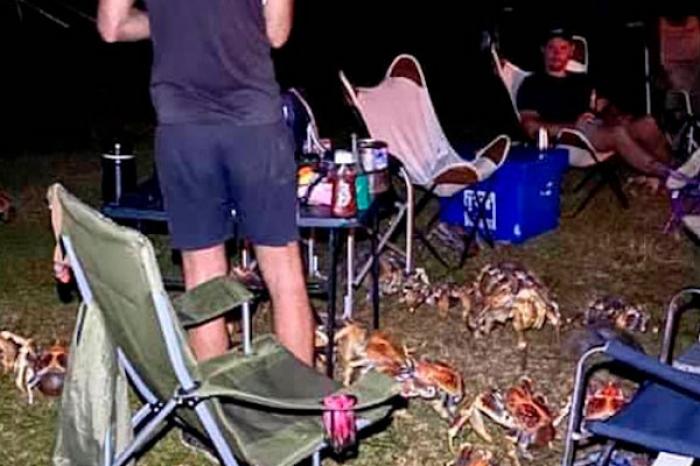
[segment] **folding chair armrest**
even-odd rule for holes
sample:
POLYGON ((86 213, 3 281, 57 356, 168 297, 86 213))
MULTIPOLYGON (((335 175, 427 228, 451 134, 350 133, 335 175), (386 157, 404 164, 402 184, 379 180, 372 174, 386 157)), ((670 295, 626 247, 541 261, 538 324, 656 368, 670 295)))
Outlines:
POLYGON ((567 437, 581 433, 581 428, 583 420, 583 410, 585 403, 586 387, 590 378, 590 373, 605 366, 600 364, 587 364, 590 359, 600 354, 607 356, 608 360, 632 368, 658 380, 696 395, 700 395, 700 377, 677 369, 618 341, 611 341, 602 346, 597 346, 587 351, 580 359, 577 365, 568 428, 567 437))
POLYGON ((668 307, 660 357, 661 361, 667 364, 671 364, 673 357, 673 353, 676 333, 678 326, 678 321, 686 311, 696 308, 686 305, 681 305, 680 301, 683 297, 688 296, 692 298, 700 298, 700 288, 695 288, 692 287, 683 289, 674 295, 670 302, 668 307))
POLYGON ((666 382, 676 387, 696 395, 700 395, 700 377, 678 369, 657 359, 642 353, 624 344, 617 341, 610 341, 605 348, 604 353, 614 359, 614 361, 622 363, 660 381, 666 382))
POLYGON ((173 300, 173 306, 183 326, 188 327, 198 325, 222 315, 252 299, 253 295, 250 291, 232 277, 222 276, 205 282, 179 296, 173 300))
MULTIPOLYGON (((242 364, 241 355, 229 352, 221 356, 205 361, 200 367, 204 376, 199 387, 190 396, 194 398, 203 399, 224 397, 261 407, 279 410, 292 410, 321 413, 324 409, 322 403, 323 397, 305 398, 290 398, 237 388, 231 380, 236 377, 256 377, 256 370, 251 366, 241 368, 242 364)), ((372 409, 387 403, 400 394, 400 385, 388 376, 373 371, 366 374, 352 385, 331 390, 327 393, 354 395, 358 399, 354 410, 361 411, 372 409)), ((262 336, 255 343, 251 362, 259 367, 274 367, 280 360, 294 358, 269 336, 262 336)), ((309 375, 307 382, 312 383, 326 379, 326 377, 314 371, 307 371, 309 375)), ((295 359, 291 361, 299 367, 299 371, 308 369, 295 359)))

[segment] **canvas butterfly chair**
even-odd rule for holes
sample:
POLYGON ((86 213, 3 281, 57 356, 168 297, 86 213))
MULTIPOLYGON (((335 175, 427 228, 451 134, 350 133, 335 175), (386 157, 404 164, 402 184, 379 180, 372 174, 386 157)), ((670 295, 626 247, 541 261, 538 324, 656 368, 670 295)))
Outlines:
MULTIPOLYGON (((627 208, 629 203, 621 185, 613 157, 615 153, 611 151, 602 152, 595 149, 586 136, 578 130, 570 129, 562 129, 553 141, 556 146, 567 149, 569 154, 569 166, 586 172, 583 178, 574 189, 575 193, 582 190, 587 184, 597 178, 597 183, 585 196, 574 210, 574 216, 581 212, 600 189, 607 185, 612 190, 622 207, 627 208)), ((516 117, 519 122, 521 118, 517 103, 517 94, 523 82, 531 73, 520 68, 506 59, 499 57, 496 47, 492 44, 491 53, 494 64, 498 74, 509 93, 516 117)), ((585 38, 574 35, 575 55, 566 67, 571 72, 587 72, 588 54, 585 38)), ((591 95, 591 104, 596 96, 591 95)))
POLYGON ((595 462, 597 466, 608 465, 615 450, 620 446, 633 445, 652 452, 660 452, 654 465, 691 465, 693 458, 700 459, 700 344, 697 339, 678 356, 674 358, 674 347, 680 319, 685 312, 700 309, 700 288, 686 288, 677 293, 669 303, 660 357, 653 357, 615 340, 591 349, 582 356, 577 365, 572 403, 565 443, 563 466, 574 466, 577 446, 603 441, 605 445, 595 462), (584 414, 587 387, 592 375, 602 369, 607 369, 619 376, 639 385, 631 399, 617 412, 608 418, 596 420, 586 419, 584 414))
MULTIPOLYGON (((411 55, 403 54, 396 57, 389 67, 383 80, 375 87, 354 87, 341 71, 340 78, 348 97, 363 119, 371 137, 387 142, 390 154, 400 162, 414 186, 425 193, 415 204, 409 199, 408 222, 413 223, 415 217, 433 197, 448 197, 469 186, 487 179, 505 162, 510 146, 510 137, 501 134, 476 152, 471 160, 466 160, 451 145, 442 128, 432 103, 424 73, 417 59, 411 55)), ((449 266, 427 239, 426 235, 419 229, 415 229, 414 233, 443 265, 449 266)), ((478 232, 480 225, 486 226, 485 218, 475 218, 473 233, 467 238, 470 242, 478 232)), ((477 212, 484 213, 485 209, 476 208, 477 212)), ((436 215, 428 225, 437 220, 436 215)))
POLYGON ((85 304, 78 319, 61 404, 58 439, 54 456, 55 464, 84 464, 123 465, 131 462, 151 448, 165 432, 176 426, 197 436, 227 466, 242 463, 260 465, 292 465, 312 455, 319 465, 319 452, 324 448, 323 403, 331 394, 347 393, 357 397, 358 426, 362 427, 386 416, 396 389, 392 380, 376 373, 370 373, 346 390, 337 383, 298 361, 269 334, 252 340, 249 352, 234 350, 204 361, 196 361, 187 343, 186 328, 217 318, 251 298, 250 293, 230 278, 221 277, 202 284, 172 301, 164 289, 152 245, 148 239, 137 231, 117 225, 77 199, 58 184, 49 189, 52 219, 57 237, 65 251, 85 304), (127 388, 106 385, 106 379, 124 379, 125 372, 143 405, 130 421, 129 404, 123 402, 127 388))

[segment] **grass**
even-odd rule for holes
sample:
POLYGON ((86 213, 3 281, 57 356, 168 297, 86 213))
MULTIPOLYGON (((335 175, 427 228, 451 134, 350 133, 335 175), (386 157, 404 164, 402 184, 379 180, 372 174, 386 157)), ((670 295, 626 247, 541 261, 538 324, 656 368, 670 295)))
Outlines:
MULTIPOLYGON (((639 192, 632 194, 630 210, 620 211, 609 192, 602 192, 578 218, 562 218, 560 228, 518 246, 504 245, 485 250, 449 276, 421 252, 418 257, 436 280, 471 281, 485 263, 516 259, 535 271, 553 291, 566 318, 581 312, 589 299, 598 294, 615 294, 648 307, 654 317, 652 326, 661 327, 667 301, 675 290, 698 282, 698 249, 683 235, 666 235, 660 231, 669 210, 665 196, 639 192)), ((0 224, 0 328, 31 336, 44 346, 57 338, 67 340, 73 330, 77 304, 62 304, 57 298, 51 273, 52 236, 44 196, 50 182, 60 181, 81 198, 95 205, 99 203, 100 153, 83 152, 72 154, 29 154, 0 158, 0 186, 16 198, 19 216, 11 224, 0 224)), ((555 408, 563 405, 571 387, 573 364, 559 346, 550 328, 527 334, 531 346, 527 370, 521 370, 514 335, 509 326, 496 329, 489 338, 473 340, 457 311, 443 319, 426 307, 411 315, 393 298, 383 301, 383 327, 421 354, 450 362, 463 374, 468 397, 490 386, 505 387, 514 384, 521 375, 530 375, 555 408)), ((446 446, 446 425, 426 403, 412 402, 404 415, 396 417, 389 428, 361 442, 358 458, 345 462, 352 465, 441 465, 454 458, 446 446)), ((49 463, 54 439, 58 402, 39 395, 35 403, 28 406, 8 376, 0 375, 0 449, 7 466, 43 465, 49 463)), ((205 460, 182 447, 172 433, 138 463, 149 466, 206 464, 205 460)), ((466 430, 460 439, 493 450, 505 465, 505 439, 497 429, 489 425, 497 440, 489 446, 466 430)), ((524 464, 557 465, 561 454, 561 429, 551 450, 535 450, 535 460, 524 464)), ((149 174, 152 162, 149 142, 138 146, 139 174, 149 174)), ((649 352, 657 353, 660 335, 650 332, 638 336, 649 352)), ((682 342, 694 340, 697 319, 682 329, 682 342)), ((164 265, 168 263, 167 241, 157 238, 164 265)), ((576 200, 568 191, 563 197, 563 210, 569 210, 576 200)), ((368 317, 368 307, 360 297, 360 317, 368 317)), ((567 175, 565 186, 570 187, 576 174, 567 175)), ((564 328, 564 339, 570 329, 564 328)))

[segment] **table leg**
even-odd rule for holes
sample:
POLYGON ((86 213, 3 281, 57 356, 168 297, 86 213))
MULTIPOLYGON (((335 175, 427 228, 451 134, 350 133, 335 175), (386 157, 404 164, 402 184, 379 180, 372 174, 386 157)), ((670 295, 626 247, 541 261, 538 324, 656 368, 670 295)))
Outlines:
POLYGON ((335 313, 336 309, 337 253, 338 255, 337 246, 336 229, 332 228, 329 231, 329 253, 330 259, 328 309, 326 319, 326 333, 328 337, 328 342, 326 350, 327 375, 332 378, 334 374, 334 365, 333 354, 335 331, 335 313))
POLYGON ((371 243, 371 256, 372 260, 371 273, 371 287, 373 318, 373 329, 379 329, 379 271, 378 248, 379 222, 378 220, 379 216, 375 213, 373 216, 372 225, 373 223, 372 231, 370 235, 371 243))
POLYGON ((346 269, 347 285, 343 303, 343 312, 342 316, 343 320, 351 319, 353 314, 354 298, 354 290, 353 286, 354 280, 354 254, 355 248, 354 244, 355 232, 353 228, 347 231, 346 247, 347 251, 346 250, 347 271, 346 269))

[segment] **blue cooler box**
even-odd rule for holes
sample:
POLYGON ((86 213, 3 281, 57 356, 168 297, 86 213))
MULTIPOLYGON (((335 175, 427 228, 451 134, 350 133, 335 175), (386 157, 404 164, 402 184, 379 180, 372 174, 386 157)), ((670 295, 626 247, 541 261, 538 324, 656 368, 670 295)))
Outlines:
POLYGON ((474 226, 471 219, 477 207, 475 195, 480 200, 487 199, 484 206, 486 225, 495 241, 511 243, 521 243, 532 237, 557 228, 560 214, 560 188, 562 175, 568 166, 568 149, 551 149, 541 152, 537 148, 524 146, 512 146, 506 162, 496 173, 486 180, 457 193, 451 197, 440 199, 440 217, 443 222, 464 226, 470 228, 474 226))

